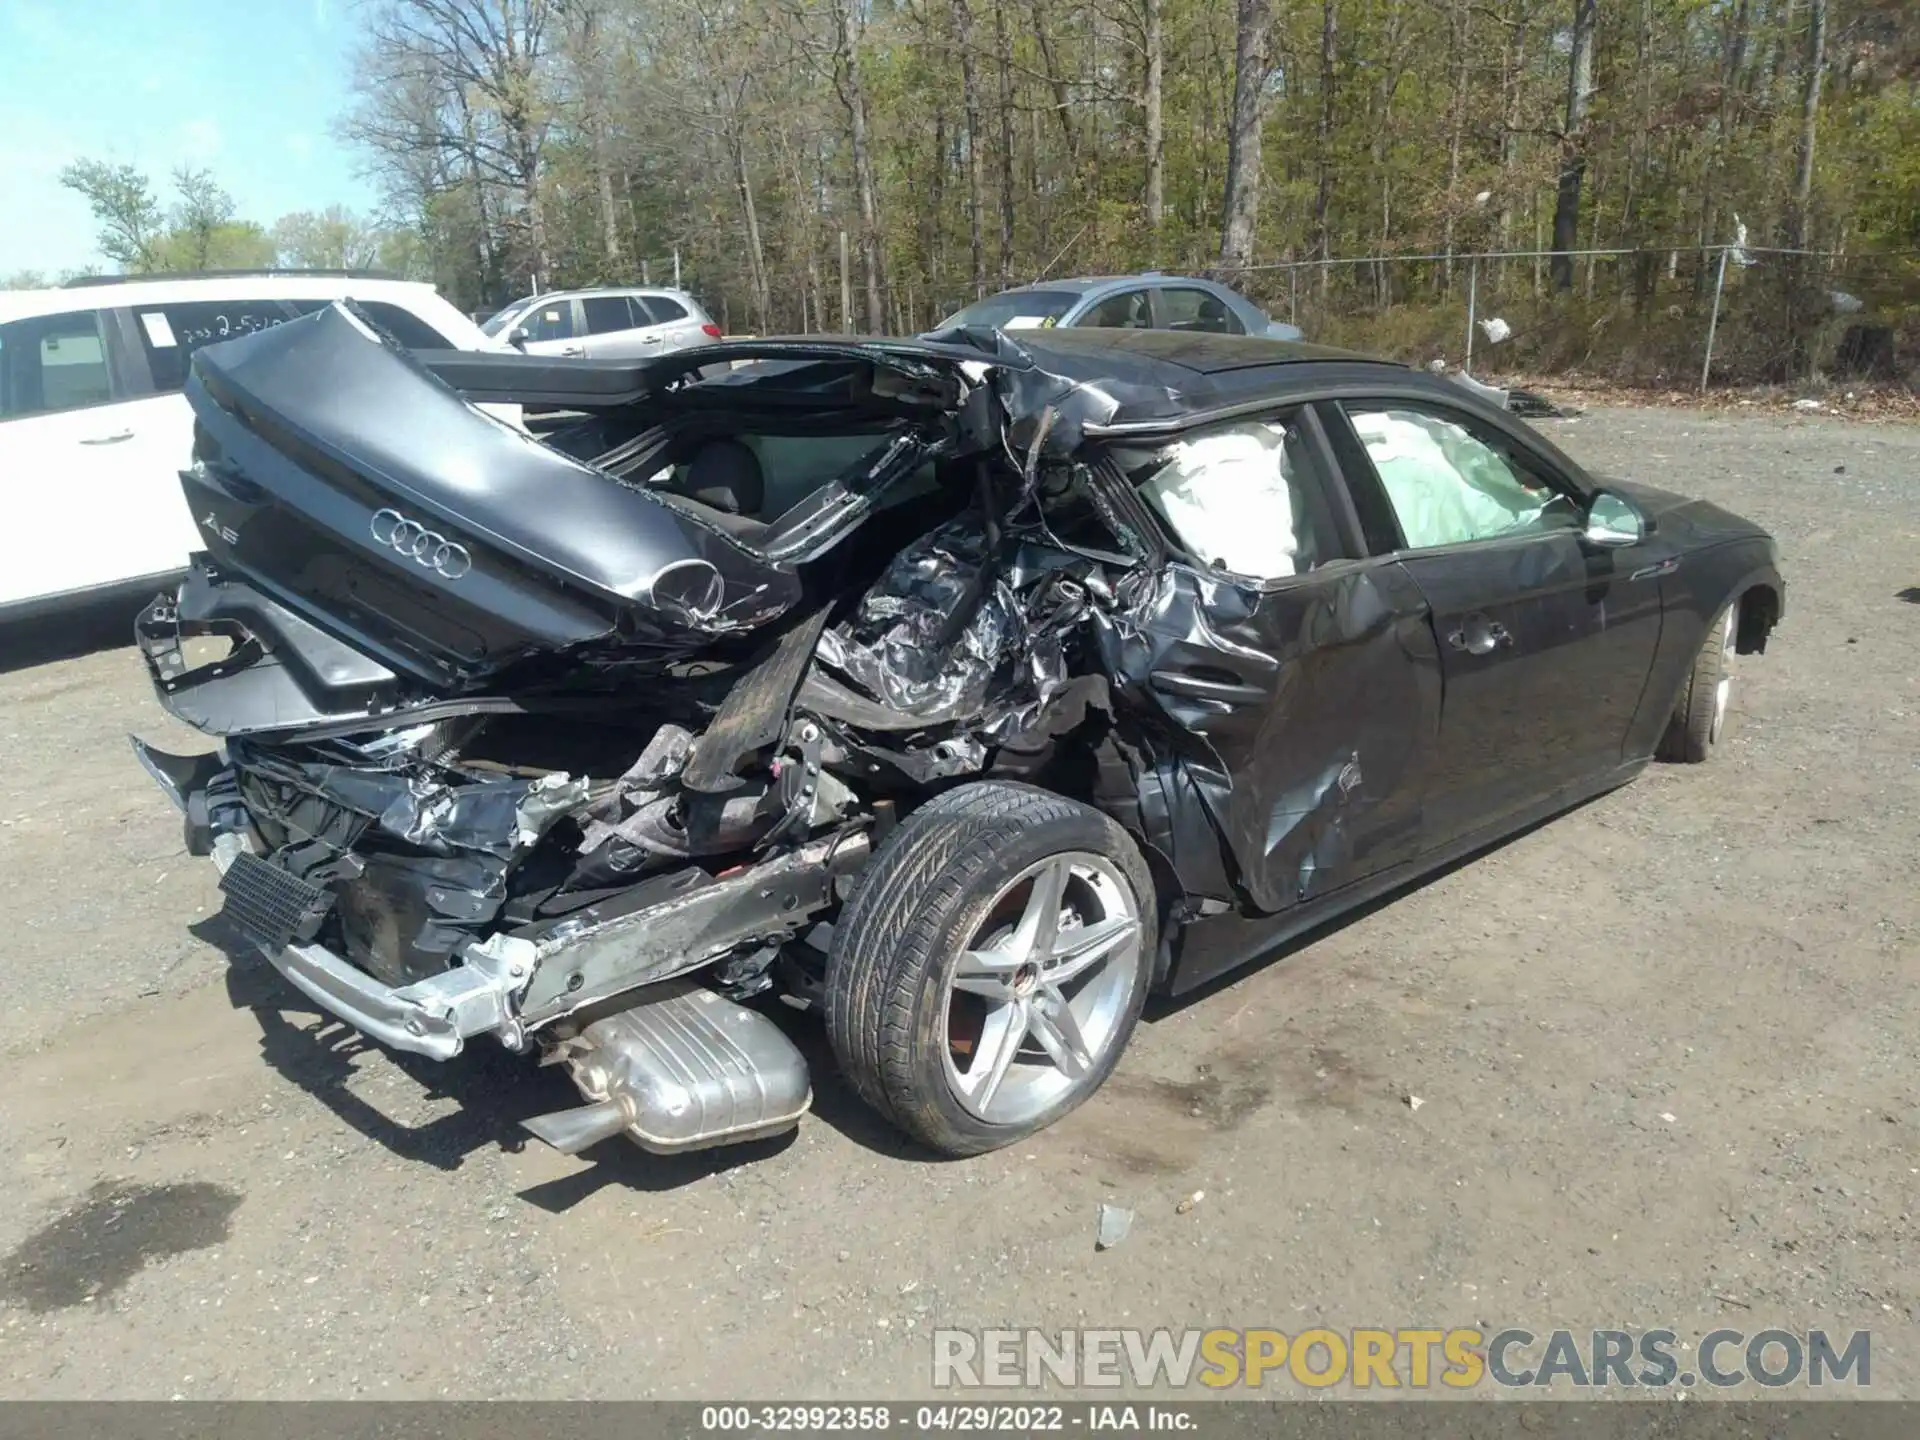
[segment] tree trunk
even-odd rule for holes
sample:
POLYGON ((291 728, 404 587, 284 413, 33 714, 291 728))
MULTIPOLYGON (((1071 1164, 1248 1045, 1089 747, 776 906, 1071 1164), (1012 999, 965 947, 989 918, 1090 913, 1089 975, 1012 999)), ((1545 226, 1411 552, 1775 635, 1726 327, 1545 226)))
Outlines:
POLYGON ((1030 0, 1030 8, 1036 40, 1053 97, 1053 110, 1062 134, 1070 173, 1077 172, 1079 152, 1079 136, 1074 121, 1071 92, 1060 70, 1054 44, 1047 27, 1040 0, 1030 0))
POLYGON ((1810 7, 1807 34, 1807 47, 1795 175, 1786 231, 1786 241, 1789 248, 1803 248, 1807 246, 1818 114, 1824 76, 1828 5, 1827 0, 1809 0, 1810 7))
MULTIPOLYGON (((1824 74, 1828 0, 1809 0, 1806 58, 1795 174, 1785 229, 1786 246, 1795 251, 1809 245, 1811 196, 1818 113, 1824 74)), ((1819 323, 1814 291, 1812 256, 1788 255, 1784 269, 1787 278, 1791 374, 1797 378, 1813 370, 1812 336, 1819 323)))
POLYGON ((598 199, 604 251, 610 279, 617 278, 621 259, 621 248, 610 158, 609 132, 610 128, 603 63, 599 54, 598 15, 591 6, 581 9, 578 64, 585 87, 585 116, 598 199))
POLYGON ((834 9, 838 90, 848 117, 855 186, 861 215, 860 242, 864 272, 867 321, 870 333, 882 333, 886 327, 882 303, 883 276, 878 202, 869 135, 868 107, 859 61, 859 42, 854 28, 853 0, 835 0, 834 9))
POLYGON ((746 235, 750 277, 753 293, 757 333, 766 334, 769 328, 771 299, 770 287, 756 205, 737 113, 729 118, 727 143, 734 170, 736 187, 740 198, 746 235))
POLYGON ((980 149, 980 125, 977 69, 972 41, 972 19, 967 0, 951 0, 955 39, 961 60, 966 149, 967 208, 971 254, 973 295, 977 300, 987 292, 983 230, 984 189, 980 149))
MULTIPOLYGON (((1145 0, 1145 68, 1142 101, 1144 114, 1146 190, 1145 197, 1146 219, 1156 242, 1164 217, 1164 121, 1163 117, 1164 57, 1162 0, 1145 0)), ((1159 259, 1156 246, 1154 261, 1159 259)))
POLYGON ((1258 215, 1261 174, 1261 135, 1264 107, 1270 13, 1269 0, 1237 0, 1234 96, 1229 140, 1220 267, 1230 279, 1239 277, 1251 262, 1258 215))
MULTIPOLYGON (((1335 126, 1337 41, 1338 36, 1335 0, 1323 0, 1319 63, 1320 109, 1317 128, 1317 177, 1314 220, 1315 252, 1323 262, 1332 256, 1329 219, 1333 185, 1333 141, 1335 126)), ((1320 267, 1319 285, 1324 301, 1332 266, 1323 263, 1320 267)))
POLYGON ((1010 38, 1005 19, 1005 0, 994 0, 994 23, 998 64, 1000 224, 999 284, 1004 289, 1012 285, 1015 210, 1016 206, 1012 70, 1013 58, 1010 38))
POLYGON ((1559 291, 1570 291, 1574 282, 1571 251, 1577 247, 1581 190, 1585 166, 1586 127, 1593 89, 1593 41, 1597 0, 1573 0, 1574 6, 1569 59, 1569 84, 1553 225, 1552 286, 1559 291))

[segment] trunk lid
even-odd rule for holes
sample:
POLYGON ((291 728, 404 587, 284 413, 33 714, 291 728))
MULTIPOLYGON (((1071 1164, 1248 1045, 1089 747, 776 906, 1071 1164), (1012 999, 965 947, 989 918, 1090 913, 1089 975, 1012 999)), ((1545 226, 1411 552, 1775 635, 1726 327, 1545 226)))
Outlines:
MULTIPOLYGON (((295 613, 440 694, 472 689, 535 655, 611 640, 670 656, 776 619, 800 596, 798 578, 717 526, 568 457, 480 410, 418 358, 385 345, 356 317, 339 306, 198 353, 187 392, 197 416, 195 463, 181 478, 206 549, 219 573, 236 575, 295 613)), ((520 356, 442 355, 433 364, 457 383, 468 376, 474 400, 514 397, 613 408, 644 401, 694 368, 674 357, 641 365, 583 367, 520 356)), ((952 371, 916 366, 900 372, 901 404, 937 408, 956 394, 952 371)), ((855 347, 704 346, 699 365, 724 352, 847 358, 855 347)))

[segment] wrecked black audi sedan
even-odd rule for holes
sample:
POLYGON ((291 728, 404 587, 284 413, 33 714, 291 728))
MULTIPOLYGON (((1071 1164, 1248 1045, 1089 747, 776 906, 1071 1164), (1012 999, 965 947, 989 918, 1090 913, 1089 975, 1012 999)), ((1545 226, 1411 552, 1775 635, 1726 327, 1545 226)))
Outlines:
POLYGON ((206 545, 180 590, 146 609, 137 633, 163 704, 222 744, 199 758, 135 749, 184 814, 189 847, 220 865, 226 919, 317 1005, 389 1046, 444 1060, 478 1034, 568 1068, 586 1103, 529 1123, 564 1152, 621 1134, 663 1153, 790 1129, 812 1098, 806 1063, 763 1002, 818 1009, 848 1079, 880 1112, 939 1152, 973 1154, 1032 1134, 1084 1100, 1113 1069, 1150 991, 1185 992, 1341 911, 1631 777, 1655 755, 1703 760, 1722 735, 1734 653, 1761 651, 1783 608, 1775 545, 1755 525, 1705 503, 1588 475, 1539 434, 1460 386, 1396 365, 1268 339, 1149 331, 737 342, 641 363, 406 352, 346 305, 198 352, 188 390, 198 423, 186 489, 206 545), (499 417, 506 404, 561 417, 540 439, 499 417))

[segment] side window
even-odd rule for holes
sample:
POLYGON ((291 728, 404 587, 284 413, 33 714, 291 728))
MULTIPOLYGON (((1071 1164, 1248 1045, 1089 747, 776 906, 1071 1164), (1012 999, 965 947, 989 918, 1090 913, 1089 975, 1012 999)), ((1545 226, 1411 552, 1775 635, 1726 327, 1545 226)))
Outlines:
POLYGON ((1160 291, 1158 296, 1163 328, 1175 331, 1244 334, 1244 327, 1228 306, 1218 295, 1196 288, 1168 288, 1160 291))
POLYGON ((1577 527, 1581 519, 1573 499, 1534 473, 1491 432, 1477 432, 1465 418, 1440 409, 1396 402, 1376 405, 1349 404, 1344 408, 1388 499, 1408 548, 1427 548, 1514 534, 1537 533, 1577 527))
POLYGON ((1075 324, 1082 327, 1147 329, 1152 327, 1148 294, 1143 290, 1134 290, 1111 296, 1096 305, 1075 324))
POLYGON ((656 295, 650 295, 643 297, 634 297, 636 304, 642 304, 651 317, 651 323, 662 324, 687 318, 688 311, 680 303, 668 297, 656 295))
POLYGON ((193 352, 199 348, 276 326, 291 318, 291 311, 280 302, 270 300, 188 301, 135 308, 137 331, 146 354, 157 393, 179 391, 185 384, 193 352))
POLYGON ((1211 567, 1262 580, 1275 580, 1302 573, 1337 556, 1311 449, 1296 418, 1240 423, 1189 435, 1158 451, 1120 456, 1140 494, 1192 558, 1211 567))
POLYGON ((588 296, 582 300, 587 332, 591 334, 603 334, 626 330, 647 323, 644 317, 636 321, 625 296, 588 296))
POLYGON ((517 326, 526 330, 530 339, 534 341, 566 340, 574 337, 572 303, 569 299, 539 303, 531 308, 517 321, 517 326))
POLYGON ((107 402, 114 398, 98 312, 91 310, 0 324, 0 420, 70 410, 107 402))
POLYGON ((378 301, 356 301, 357 306, 378 326, 386 331, 401 345, 409 350, 437 350, 459 348, 425 321, 400 305, 378 301))

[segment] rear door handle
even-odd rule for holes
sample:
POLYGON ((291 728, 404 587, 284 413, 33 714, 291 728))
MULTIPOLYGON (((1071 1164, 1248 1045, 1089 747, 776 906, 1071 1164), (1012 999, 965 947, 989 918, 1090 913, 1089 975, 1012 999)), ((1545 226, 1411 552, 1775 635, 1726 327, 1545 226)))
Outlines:
POLYGON ((1247 705, 1259 703, 1265 699, 1265 692, 1258 687, 1176 671, 1157 670, 1150 673, 1150 682, 1155 688, 1165 693, 1189 698, 1213 701, 1229 705, 1247 705))
POLYGON ((123 442, 132 438, 134 432, 130 429, 84 438, 78 442, 83 445, 94 446, 109 445, 123 442))
POLYGON ((1447 635, 1448 644, 1457 650, 1476 655, 1487 655, 1497 648, 1513 646, 1512 635, 1504 626, 1482 614, 1473 614, 1464 618, 1460 627, 1447 635))

